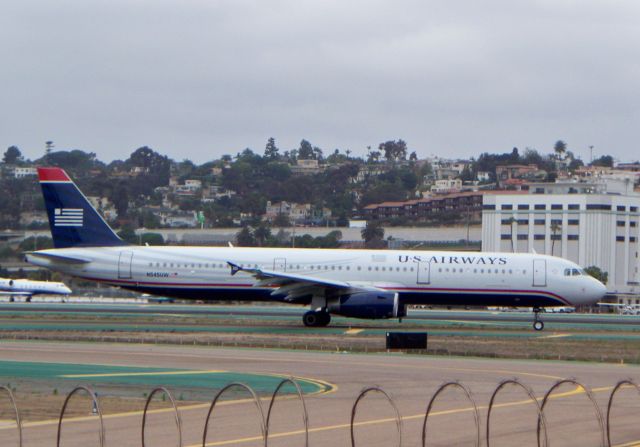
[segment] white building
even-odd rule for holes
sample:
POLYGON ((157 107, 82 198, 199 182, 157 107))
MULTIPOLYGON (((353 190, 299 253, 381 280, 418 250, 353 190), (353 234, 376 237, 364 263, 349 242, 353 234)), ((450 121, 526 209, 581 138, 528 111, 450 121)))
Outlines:
POLYGON ((535 252, 559 256, 575 262, 584 267, 596 266, 608 273, 607 287, 610 293, 625 294, 624 301, 640 299, 639 250, 640 195, 605 194, 599 185, 586 186, 579 192, 575 190, 565 191, 567 184, 534 184, 528 193, 483 195, 482 251, 535 252), (554 186, 560 192, 554 194, 554 186))
POLYGON ((5 170, 7 177, 15 178, 19 179, 31 176, 37 176, 37 168, 33 167, 23 167, 11 165, 6 165, 5 170))
POLYGON ((462 180, 458 179, 443 179, 441 180, 436 180, 434 184, 431 188, 431 192, 439 194, 445 194, 459 192, 462 188, 462 180))

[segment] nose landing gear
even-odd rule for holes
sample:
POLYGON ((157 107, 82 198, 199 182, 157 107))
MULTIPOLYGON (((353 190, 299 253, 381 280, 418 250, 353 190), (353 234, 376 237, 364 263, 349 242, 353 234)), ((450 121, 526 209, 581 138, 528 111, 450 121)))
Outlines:
POLYGON ((533 329, 537 331, 542 331, 544 328, 544 323, 540 318, 539 313, 543 310, 540 308, 535 308, 533 309, 534 315, 533 329))

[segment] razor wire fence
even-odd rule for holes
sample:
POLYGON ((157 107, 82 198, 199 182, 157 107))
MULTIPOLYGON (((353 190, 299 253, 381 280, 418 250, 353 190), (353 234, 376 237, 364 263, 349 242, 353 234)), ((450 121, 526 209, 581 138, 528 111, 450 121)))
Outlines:
MULTIPOLYGON (((553 443, 548 434, 547 416, 545 414, 548 404, 560 387, 569 384, 586 395, 593 408, 600 445, 604 447, 612 447, 612 412, 614 408, 614 399, 623 388, 636 390, 640 398, 640 385, 630 379, 620 380, 612 389, 607 400, 606 413, 603 413, 590 388, 575 379, 562 379, 555 382, 542 397, 536 397, 531 388, 516 378, 501 381, 492 392, 487 406, 479 407, 471 390, 461 382, 453 381, 446 382, 439 386, 429 399, 422 419, 421 446, 428 446, 427 435, 430 431, 428 422, 434 411, 435 405, 447 389, 457 391, 469 403, 473 418, 473 444, 478 447, 482 445, 491 446, 491 428, 498 395, 508 387, 516 388, 523 392, 531 403, 535 405, 536 417, 531 423, 531 429, 536 432, 537 447, 550 447, 553 443), (483 431, 481 421, 480 408, 486 409, 486 419, 483 431)), ((259 425, 261 445, 268 447, 269 443, 270 424, 275 410, 276 398, 281 394, 284 387, 289 385, 293 388, 295 397, 299 400, 305 447, 309 446, 310 421, 304 394, 296 379, 292 377, 283 379, 276 387, 269 401, 266 417, 259 395, 249 386, 239 382, 229 383, 217 392, 210 404, 204 421, 201 438, 203 447, 210 445, 208 441, 210 433, 215 432, 218 427, 213 423, 216 407, 226 393, 234 389, 246 392, 250 397, 247 401, 255 407, 253 414, 259 425)), ((349 426, 351 447, 361 446, 366 444, 356 442, 355 429, 358 410, 366 401, 365 397, 371 394, 381 395, 393 411, 396 430, 395 439, 386 441, 386 445, 402 447, 403 443, 403 419, 395 398, 379 386, 371 386, 363 389, 355 398, 352 405, 349 426)), ((99 447, 105 446, 107 435, 98 395, 90 386, 77 386, 66 395, 58 417, 56 440, 56 446, 61 447, 63 421, 70 402, 74 396, 84 393, 90 398, 97 421, 96 433, 99 447)), ((151 402, 155 396, 160 395, 169 400, 177 435, 177 447, 183 447, 183 428, 179 408, 170 390, 164 387, 156 387, 149 393, 145 403, 140 430, 141 446, 148 445, 146 439, 148 415, 151 402)), ((5 386, 0 386, 0 400, 4 396, 9 403, 10 412, 13 416, 17 447, 22 447, 24 426, 18 403, 12 390, 5 386)), ((640 427, 636 428, 640 437, 640 427)))

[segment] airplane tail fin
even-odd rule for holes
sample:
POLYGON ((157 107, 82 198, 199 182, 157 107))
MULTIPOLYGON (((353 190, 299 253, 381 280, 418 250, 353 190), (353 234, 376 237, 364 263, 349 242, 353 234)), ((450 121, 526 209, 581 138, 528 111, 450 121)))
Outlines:
POLYGON ((43 194, 53 241, 55 248, 59 248, 99 246, 122 246, 128 244, 117 236, 69 177, 63 169, 52 167, 38 168, 38 175, 43 194))

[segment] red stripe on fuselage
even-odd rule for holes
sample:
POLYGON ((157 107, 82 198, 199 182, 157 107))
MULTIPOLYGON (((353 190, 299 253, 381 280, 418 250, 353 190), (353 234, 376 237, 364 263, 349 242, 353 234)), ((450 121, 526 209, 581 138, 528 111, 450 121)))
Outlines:
POLYGON ((37 168, 39 179, 39 181, 43 182, 50 181, 62 181, 71 182, 71 180, 63 169, 55 167, 41 167, 37 168))

